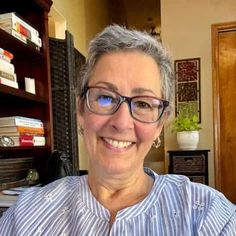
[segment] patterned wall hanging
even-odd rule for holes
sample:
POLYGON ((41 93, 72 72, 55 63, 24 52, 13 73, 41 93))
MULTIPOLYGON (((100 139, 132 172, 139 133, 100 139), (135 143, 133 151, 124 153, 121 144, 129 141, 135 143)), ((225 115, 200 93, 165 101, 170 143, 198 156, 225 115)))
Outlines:
POLYGON ((201 112, 200 89, 200 58, 193 58, 189 59, 175 60, 175 70, 176 88, 175 86, 176 116, 177 116, 179 112, 187 106, 191 111, 191 115, 195 114, 198 116, 199 122, 200 124, 201 120, 201 112))

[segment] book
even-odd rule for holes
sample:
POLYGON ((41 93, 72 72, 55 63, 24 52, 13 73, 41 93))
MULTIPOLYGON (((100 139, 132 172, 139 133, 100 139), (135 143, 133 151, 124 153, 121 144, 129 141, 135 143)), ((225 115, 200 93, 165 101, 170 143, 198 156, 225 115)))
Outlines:
MULTIPOLYGON (((14 136, 29 135, 35 135, 35 133, 25 132, 1 132, 0 130, 0 136, 14 136)), ((43 136, 43 134, 37 134, 37 136, 43 136)))
POLYGON ((13 64, 6 61, 0 58, 0 70, 4 71, 8 73, 15 73, 15 69, 13 64))
POLYGON ((7 23, 3 23, 0 19, 0 28, 8 32, 11 32, 9 31, 13 30, 24 36, 25 38, 29 40, 35 44, 39 47, 42 47, 42 42, 41 38, 40 38, 37 36, 33 34, 28 34, 24 33, 21 29, 20 31, 20 27, 13 27, 11 24, 7 23))
POLYGON ((36 34, 34 35, 39 36, 39 32, 27 22, 25 21, 27 20, 23 20, 23 18, 18 15, 14 12, 8 12, 10 13, 6 13, 0 14, 0 20, 7 19, 12 22, 13 26, 15 23, 19 23, 20 24, 28 30, 31 34, 36 34))
POLYGON ((42 135, 44 134, 44 129, 43 127, 39 128, 34 127, 20 126, 9 126, 7 127, 0 127, 0 133, 5 133, 14 132, 23 133, 42 135))
POLYGON ((45 146, 46 142, 46 138, 43 136, 35 136, 39 134, 36 134, 32 135, 28 135, 12 136, 6 136, 9 138, 14 142, 10 145, 14 147, 23 146, 45 146))
POLYGON ((8 136, 13 140, 14 144, 13 146, 45 146, 46 140, 44 136, 27 135, 22 135, 18 136, 8 136))
POLYGON ((1 77, 0 78, 0 84, 2 84, 18 89, 19 88, 18 83, 19 82, 14 81, 1 77))
POLYGON ((30 47, 38 51, 40 51, 40 47, 35 44, 25 37, 25 36, 18 32, 12 29, 4 29, 7 33, 11 34, 11 35, 19 40, 30 47))
MULTIPOLYGON (((16 195, 9 195, 0 193, 0 207, 9 207, 13 205, 14 205, 14 204, 17 200, 18 196, 16 195)), ((2 189, 4 189, 3 187, 2 189)))
POLYGON ((9 116, 7 117, 0 117, 0 127, 9 126, 23 126, 39 128, 43 128, 43 122, 39 119, 27 117, 19 116, 9 116))
MULTIPOLYGON (((15 73, 8 73, 4 71, 0 70, 0 77, 10 80, 11 80, 16 82, 17 81, 17 77, 15 73)), ((1 54, 0 57, 1 59, 1 54)))
POLYGON ((10 52, 5 49, 1 48, 0 49, 0 55, 4 56, 9 59, 9 62, 13 59, 14 55, 10 52))

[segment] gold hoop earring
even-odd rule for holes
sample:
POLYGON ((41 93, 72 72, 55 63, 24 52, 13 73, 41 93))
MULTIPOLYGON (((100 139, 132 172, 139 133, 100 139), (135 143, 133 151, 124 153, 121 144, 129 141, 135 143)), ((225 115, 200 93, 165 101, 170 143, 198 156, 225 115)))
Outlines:
POLYGON ((80 125, 78 129, 78 134, 79 136, 83 136, 84 134, 84 130, 80 125))
POLYGON ((161 139, 158 137, 157 139, 153 141, 152 147, 156 148, 157 150, 161 145, 161 139))

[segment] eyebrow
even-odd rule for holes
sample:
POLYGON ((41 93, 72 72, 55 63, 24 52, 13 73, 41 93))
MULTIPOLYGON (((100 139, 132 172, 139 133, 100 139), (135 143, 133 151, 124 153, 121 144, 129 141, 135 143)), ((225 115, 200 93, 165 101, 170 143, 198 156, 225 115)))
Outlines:
MULTIPOLYGON (((100 85, 105 85, 105 86, 113 91, 118 91, 118 90, 117 86, 109 82, 106 82, 100 81, 96 83, 95 82, 95 86, 100 85)), ((157 95, 152 91, 154 90, 143 88, 139 87, 141 88, 134 88, 132 91, 132 93, 137 94, 139 95, 144 93, 147 92, 151 93, 155 96, 157 95)))

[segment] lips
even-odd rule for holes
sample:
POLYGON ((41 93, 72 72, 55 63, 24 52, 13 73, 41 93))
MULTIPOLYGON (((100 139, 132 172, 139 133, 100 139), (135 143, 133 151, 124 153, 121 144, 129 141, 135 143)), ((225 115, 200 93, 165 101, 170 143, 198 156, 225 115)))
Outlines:
POLYGON ((104 141, 110 145, 115 148, 121 148, 119 149, 126 148, 132 145, 132 142, 128 141, 123 141, 106 138, 103 138, 104 141))

